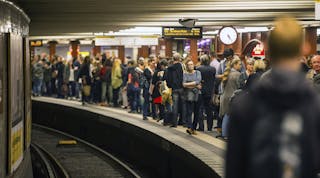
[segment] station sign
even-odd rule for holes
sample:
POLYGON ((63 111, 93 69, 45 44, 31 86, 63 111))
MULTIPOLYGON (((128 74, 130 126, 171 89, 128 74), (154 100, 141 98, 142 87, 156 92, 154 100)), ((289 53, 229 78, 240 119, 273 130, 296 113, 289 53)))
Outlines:
POLYGON ((191 28, 183 27, 163 27, 162 29, 162 33, 163 37, 168 38, 202 38, 202 31, 203 33, 202 27, 195 27, 191 28))
POLYGON ((36 40, 34 41, 30 41, 30 46, 33 47, 39 47, 43 46, 43 41, 41 40, 36 40))
POLYGON ((265 54, 264 45, 259 43, 258 43, 252 51, 251 55, 254 57, 258 57, 265 56, 265 54))

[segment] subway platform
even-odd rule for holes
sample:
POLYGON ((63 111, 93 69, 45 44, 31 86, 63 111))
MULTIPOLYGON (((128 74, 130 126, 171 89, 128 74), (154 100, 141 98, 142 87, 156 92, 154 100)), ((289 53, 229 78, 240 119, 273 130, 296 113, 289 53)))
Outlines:
MULTIPOLYGON (((124 151, 118 151, 119 147, 115 147, 119 143, 112 143, 113 146, 105 145, 98 141, 97 138, 90 138, 99 128, 104 126, 100 124, 93 125, 91 130, 84 127, 90 124, 83 123, 95 119, 110 126, 119 131, 113 131, 107 128, 101 128, 110 132, 105 134, 101 133, 101 137, 105 137, 105 141, 110 137, 113 142, 120 142, 125 145, 130 140, 132 135, 138 135, 142 144, 138 144, 139 140, 133 144, 137 148, 134 148, 136 156, 140 154, 140 158, 150 162, 148 164, 155 164, 150 156, 155 156, 155 154, 147 151, 143 152, 144 143, 147 145, 152 142, 158 142, 157 139, 162 140, 159 141, 161 149, 168 151, 168 154, 173 154, 172 150, 182 150, 185 156, 180 157, 177 162, 180 163, 186 161, 190 168, 194 165, 199 166, 198 162, 204 165, 207 172, 212 172, 213 177, 224 177, 224 157, 226 146, 226 142, 215 137, 213 132, 200 132, 196 135, 188 135, 185 130, 187 129, 179 125, 177 128, 171 128, 168 126, 163 126, 160 122, 150 119, 146 121, 142 119, 141 114, 132 114, 123 109, 90 105, 82 106, 81 102, 44 97, 37 97, 33 99, 33 123, 41 124, 61 130, 70 134, 75 135, 97 146, 107 150, 126 161, 130 162, 134 156, 124 151), (124 141, 113 137, 122 135, 122 132, 131 132, 124 141), (62 117, 66 117, 62 122, 58 119, 62 117), (90 113, 90 116, 86 117, 86 113, 90 113), (153 135, 153 137, 148 139, 149 135, 153 135), (193 157, 189 161, 187 157, 193 157), (132 129, 133 125, 137 130, 132 129), (75 112, 79 116, 74 116, 75 112), (129 154, 124 157, 123 154, 129 154), (75 128, 79 125, 80 124, 79 128, 75 128), (142 141, 141 139, 147 139, 142 141)), ((160 175, 157 177, 164 177, 169 175, 171 177, 181 177, 173 171, 180 169, 178 168, 168 168, 170 173, 160 175)), ((210 173, 202 176, 198 173, 194 173, 202 177, 207 177, 210 173)), ((198 172, 205 168, 197 168, 198 172)), ((153 145, 154 150, 158 150, 153 145)), ((163 164, 159 163, 159 168, 163 164)), ((164 165, 169 163, 165 161, 164 165)), ((110 144, 112 141, 108 141, 110 144)))

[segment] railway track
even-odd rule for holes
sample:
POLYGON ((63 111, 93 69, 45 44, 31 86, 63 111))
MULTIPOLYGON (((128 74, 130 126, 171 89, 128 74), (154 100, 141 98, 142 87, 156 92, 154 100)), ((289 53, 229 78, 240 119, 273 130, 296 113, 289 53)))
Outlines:
POLYGON ((64 178, 68 178, 97 177, 101 178, 106 177, 141 177, 125 164, 110 154, 99 148, 78 138, 72 136, 54 129, 39 125, 33 123, 32 134, 32 152, 35 156, 37 160, 35 166, 47 168, 45 170, 41 170, 41 178, 45 175, 51 178, 55 177, 64 178), (64 142, 64 144, 60 143, 64 142))

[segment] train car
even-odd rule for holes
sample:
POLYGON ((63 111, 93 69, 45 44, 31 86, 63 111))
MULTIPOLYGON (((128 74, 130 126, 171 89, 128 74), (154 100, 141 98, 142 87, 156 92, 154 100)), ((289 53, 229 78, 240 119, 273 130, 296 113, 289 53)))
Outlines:
POLYGON ((11 177, 32 177, 32 167, 30 153, 31 129, 31 77, 29 53, 29 43, 28 36, 30 19, 19 7, 10 2, 5 0, 1 0, 0 3, 0 178, 11 177))

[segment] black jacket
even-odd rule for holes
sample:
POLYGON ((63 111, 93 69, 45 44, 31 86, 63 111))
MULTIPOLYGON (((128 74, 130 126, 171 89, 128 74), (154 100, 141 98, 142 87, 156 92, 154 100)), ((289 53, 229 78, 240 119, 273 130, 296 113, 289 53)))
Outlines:
POLYGON ((264 72, 265 71, 259 70, 257 71, 253 74, 252 74, 249 76, 245 85, 243 88, 245 90, 250 88, 256 83, 260 80, 260 78, 264 72))
POLYGON ((215 79, 216 69, 214 67, 202 65, 197 68, 201 73, 202 81, 201 80, 202 87, 201 94, 207 97, 212 97, 213 93, 214 93, 214 89, 215 79))
POLYGON ((230 118, 229 138, 227 150, 226 163, 226 178, 280 178, 284 172, 284 167, 293 167, 293 170, 299 170, 296 177, 303 178, 316 178, 316 174, 319 170, 320 148, 319 139, 320 141, 320 104, 318 96, 305 79, 303 75, 294 73, 279 71, 273 69, 269 75, 264 77, 252 88, 250 92, 243 92, 241 96, 236 97, 232 103, 230 118))
POLYGON ((60 80, 63 80, 64 67, 65 67, 63 63, 64 62, 58 62, 56 65, 56 69, 58 72, 57 78, 60 80))
POLYGON ((88 85, 92 84, 91 83, 90 70, 90 63, 87 64, 83 63, 80 68, 79 71, 79 78, 85 78, 87 86, 88 85))
POLYGON ((165 75, 164 80, 166 80, 167 84, 168 87, 174 89, 172 90, 181 89, 183 88, 183 71, 182 64, 180 63, 175 63, 177 64, 173 64, 168 67, 166 72, 165 75))

